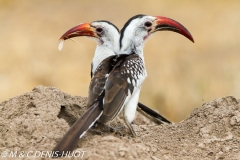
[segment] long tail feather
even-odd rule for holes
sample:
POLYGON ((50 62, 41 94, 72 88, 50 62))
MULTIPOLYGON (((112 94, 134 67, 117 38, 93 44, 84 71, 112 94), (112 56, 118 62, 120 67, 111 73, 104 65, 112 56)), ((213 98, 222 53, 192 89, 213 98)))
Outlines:
POLYGON ((159 114, 155 111, 150 108, 139 102, 138 101, 138 106, 143 112, 147 114, 153 118, 157 121, 161 123, 165 123, 170 124, 171 122, 161 115, 159 114))
POLYGON ((61 140, 56 146, 53 150, 53 157, 58 157, 63 156, 68 152, 69 152, 73 151, 77 144, 79 139, 86 133, 88 129, 90 129, 99 118, 102 114, 103 111, 102 104, 101 102, 97 101, 76 121, 64 136, 61 140))

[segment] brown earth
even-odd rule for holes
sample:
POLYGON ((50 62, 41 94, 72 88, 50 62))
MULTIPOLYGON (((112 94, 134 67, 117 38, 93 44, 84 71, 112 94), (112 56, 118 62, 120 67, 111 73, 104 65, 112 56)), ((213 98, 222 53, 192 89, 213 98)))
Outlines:
MULTIPOLYGON (((201 159, 224 159, 235 160, 240 159, 240 105, 236 99, 230 95, 226 97, 220 98, 204 104, 200 108, 194 109, 190 115, 184 120, 178 123, 167 125, 161 125, 155 124, 144 116, 138 113, 135 121, 134 128, 138 135, 138 138, 132 138, 127 126, 117 132, 112 132, 105 129, 97 127, 91 130, 79 141, 77 151, 85 151, 82 159, 149 159, 153 160, 162 159, 179 159, 184 160, 201 159)), ((3 153, 8 153, 7 157, 11 151, 18 151, 18 156, 21 150, 27 153, 27 151, 51 151, 64 134, 79 116, 85 111, 86 103, 86 98, 78 96, 72 96, 59 90, 59 89, 52 87, 37 86, 31 91, 3 102, 0 105, 0 154, 3 159, 3 153)), ((119 126, 124 125, 122 118, 117 118, 110 124, 113 126, 119 126)))

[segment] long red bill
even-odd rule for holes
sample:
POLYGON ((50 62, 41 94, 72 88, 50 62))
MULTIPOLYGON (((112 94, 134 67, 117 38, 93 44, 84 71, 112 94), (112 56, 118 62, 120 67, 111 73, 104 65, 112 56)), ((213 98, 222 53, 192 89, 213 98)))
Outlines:
POLYGON ((194 40, 191 34, 190 33, 183 25, 176 21, 172 19, 160 16, 156 16, 156 24, 154 32, 157 31, 169 30, 170 31, 176 32, 184 36, 190 40, 194 43, 194 40))
POLYGON ((60 51, 62 48, 64 43, 64 39, 65 40, 75 37, 82 36, 87 36, 96 37, 96 35, 93 29, 90 24, 91 23, 83 23, 81 24, 80 24, 72 28, 62 35, 59 40, 60 40, 60 42, 58 48, 60 51))

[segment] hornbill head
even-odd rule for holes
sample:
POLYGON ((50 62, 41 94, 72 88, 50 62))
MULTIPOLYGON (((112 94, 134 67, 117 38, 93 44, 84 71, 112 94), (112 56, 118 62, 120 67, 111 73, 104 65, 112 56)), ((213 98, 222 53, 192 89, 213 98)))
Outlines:
POLYGON ((139 47, 143 47, 143 45, 146 39, 153 33, 157 31, 172 31, 181 34, 193 42, 194 42, 194 40, 189 31, 182 25, 178 22, 169 18, 158 16, 137 15, 136 15, 129 19, 125 24, 121 31, 119 44, 120 42, 120 49, 122 52, 126 52, 133 49, 137 49, 139 47))
POLYGON ((59 46, 59 50, 61 50, 63 46, 64 40, 66 40, 75 37, 81 36, 85 36, 92 37, 97 40, 98 45, 103 45, 112 49, 116 46, 118 46, 119 35, 119 31, 117 27, 115 25, 108 21, 102 20, 97 20, 99 21, 94 21, 90 23, 83 23, 76 26, 72 28, 65 33, 61 36, 59 46))

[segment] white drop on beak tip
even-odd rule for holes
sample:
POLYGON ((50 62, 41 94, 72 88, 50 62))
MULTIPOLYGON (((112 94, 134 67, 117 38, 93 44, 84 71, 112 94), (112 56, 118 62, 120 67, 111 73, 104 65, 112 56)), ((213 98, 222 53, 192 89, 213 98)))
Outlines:
POLYGON ((64 42, 64 39, 61 39, 59 43, 58 48, 60 50, 62 50, 64 42))

